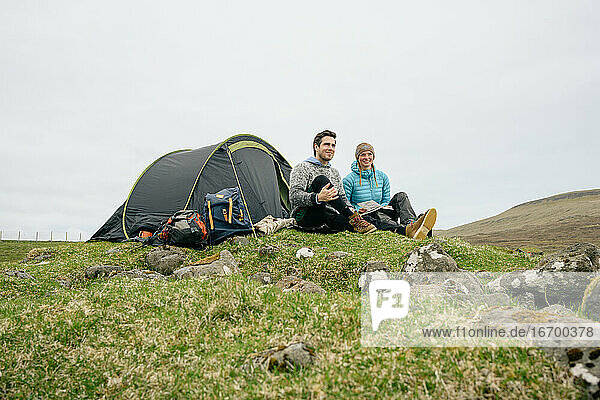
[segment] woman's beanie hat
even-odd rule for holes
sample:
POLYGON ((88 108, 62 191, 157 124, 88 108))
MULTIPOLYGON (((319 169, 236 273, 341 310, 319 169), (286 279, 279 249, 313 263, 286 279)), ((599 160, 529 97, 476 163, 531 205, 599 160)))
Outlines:
POLYGON ((355 156, 355 157, 358 161, 359 156, 364 152, 369 151, 371 151, 373 155, 373 160, 375 157, 375 152, 373 146, 367 143, 361 143, 356 147, 355 156))

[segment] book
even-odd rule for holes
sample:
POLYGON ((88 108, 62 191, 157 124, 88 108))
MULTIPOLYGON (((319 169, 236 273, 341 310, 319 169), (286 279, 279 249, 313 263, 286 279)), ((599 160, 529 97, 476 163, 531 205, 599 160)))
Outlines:
POLYGON ((383 206, 372 200, 368 200, 368 201, 357 203, 360 209, 361 208, 367 210, 363 212, 359 212, 360 215, 363 215, 372 213, 381 209, 385 209, 392 210, 394 209, 390 206, 388 204, 387 206, 383 206))

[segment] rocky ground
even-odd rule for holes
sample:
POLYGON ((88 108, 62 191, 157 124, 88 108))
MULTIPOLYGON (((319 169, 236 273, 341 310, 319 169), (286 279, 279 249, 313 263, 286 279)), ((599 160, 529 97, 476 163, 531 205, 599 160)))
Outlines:
POLYGON ((354 234, 316 235, 286 230, 266 238, 240 238, 204 251, 174 248, 141 248, 136 244, 91 243, 32 249, 20 262, 5 259, 0 265, 0 363, 5 366, 0 375, 0 392, 10 397, 245 397, 252 398, 299 397, 345 397, 384 398, 404 397, 487 398, 577 398, 586 394, 597 398, 600 367, 596 365, 600 349, 587 347, 509 348, 419 348, 397 349, 364 348, 360 344, 361 291, 374 279, 384 279, 395 272, 411 282, 415 295, 467 300, 476 306, 481 321, 488 323, 566 322, 599 320, 600 288, 596 276, 600 268, 600 249, 583 243, 543 258, 486 247, 471 246, 455 239, 416 241, 385 232, 364 236, 354 234))

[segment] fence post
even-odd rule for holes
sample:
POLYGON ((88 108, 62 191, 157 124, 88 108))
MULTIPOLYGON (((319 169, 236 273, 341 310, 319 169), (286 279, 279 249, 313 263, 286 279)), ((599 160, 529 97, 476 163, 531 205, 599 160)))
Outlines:
POLYGON ((18 237, 17 241, 20 241, 21 235, 21 231, 18 231, 18 237))
POLYGON ((0 229, 0 242, 2 239, 2 232, 0 229))
POLYGON ((39 233, 40 232, 36 232, 36 239, 34 240, 38 241, 39 233))
POLYGON ((79 238, 79 242, 83 241, 82 240, 82 233, 80 232, 79 238))
POLYGON ((68 240, 68 232, 65 232, 65 242, 69 241, 68 240))
POLYGON ((50 242, 52 242, 53 238, 53 231, 51 231, 50 234, 50 242))

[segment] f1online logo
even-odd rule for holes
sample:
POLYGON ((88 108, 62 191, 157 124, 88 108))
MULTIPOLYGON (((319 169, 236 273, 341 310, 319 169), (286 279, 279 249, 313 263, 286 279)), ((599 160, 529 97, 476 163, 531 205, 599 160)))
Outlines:
POLYGON ((402 319, 408 315, 408 308, 410 292, 410 287, 409 283, 403 280, 375 280, 370 282, 369 287, 369 293, 372 324, 372 330, 376 332, 382 320, 389 319, 402 319))

